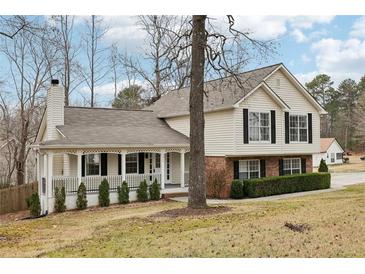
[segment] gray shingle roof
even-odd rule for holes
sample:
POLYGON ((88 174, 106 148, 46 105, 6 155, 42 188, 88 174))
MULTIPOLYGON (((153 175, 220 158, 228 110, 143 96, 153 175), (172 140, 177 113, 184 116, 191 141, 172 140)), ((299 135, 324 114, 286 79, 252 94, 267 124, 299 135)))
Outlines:
POLYGON ((157 118, 155 112, 144 110, 138 110, 132 111, 117 109, 95 108, 65 107, 65 113, 64 126, 57 126, 57 129, 66 137, 59 140, 52 140, 41 143, 41 145, 124 145, 128 146, 133 145, 143 146, 144 145, 149 146, 151 145, 158 146, 174 145, 189 146, 189 140, 186 136, 170 128, 164 120, 157 118))
MULTIPOLYGON (((227 108, 230 107, 246 95, 257 86, 271 73, 282 64, 273 65, 242 73, 239 76, 242 84, 240 88, 233 77, 228 77, 220 79, 209 81, 205 83, 205 90, 208 95, 204 97, 204 111, 209 111, 227 108)), ((163 118, 189 114, 189 95, 190 87, 186 87, 181 89, 172 91, 163 96, 157 101, 146 109, 154 110, 159 118, 163 118)))

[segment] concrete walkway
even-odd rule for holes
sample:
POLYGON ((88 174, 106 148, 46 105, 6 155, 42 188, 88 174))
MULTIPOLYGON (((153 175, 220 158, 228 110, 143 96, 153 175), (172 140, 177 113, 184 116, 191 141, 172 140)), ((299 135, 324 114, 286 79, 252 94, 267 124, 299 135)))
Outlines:
MULTIPOLYGON (((207 199, 207 203, 211 205, 218 204, 239 203, 257 201, 270 201, 303 196, 316 194, 330 192, 340 190, 346 188, 346 186, 361 183, 365 183, 365 172, 358 172, 354 173, 332 173, 331 188, 329 189, 309 191, 270 196, 266 197, 254 198, 248 198, 236 200, 232 199, 224 199, 226 200, 218 199, 207 199)), ((182 202, 187 202, 188 198, 186 197, 177 197, 175 198, 171 198, 171 200, 182 202)))

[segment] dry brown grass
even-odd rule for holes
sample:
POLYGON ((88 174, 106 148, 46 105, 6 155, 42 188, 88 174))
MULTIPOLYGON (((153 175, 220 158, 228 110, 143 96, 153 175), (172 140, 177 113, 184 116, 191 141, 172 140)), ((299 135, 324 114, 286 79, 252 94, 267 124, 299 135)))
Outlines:
POLYGON ((364 156, 362 155, 355 155, 353 156, 348 156, 350 161, 347 163, 346 164, 329 166, 329 171, 334 173, 351 172, 365 172, 365 161, 360 160, 360 157, 364 156))
POLYGON ((77 211, 51 215, 43 219, 11 222, 0 226, 0 235, 7 237, 7 241, 0 241, 0 257, 33 257, 37 256, 52 257, 365 257, 365 184, 350 187, 345 190, 290 199, 266 202, 252 202, 230 205, 232 210, 228 212, 209 216, 170 218, 158 218, 150 216, 160 211, 182 207, 185 204, 163 201, 154 203, 117 206, 102 210, 77 212, 77 211), (295 232, 284 226, 286 222, 294 224, 304 224, 311 228, 301 233, 295 232))

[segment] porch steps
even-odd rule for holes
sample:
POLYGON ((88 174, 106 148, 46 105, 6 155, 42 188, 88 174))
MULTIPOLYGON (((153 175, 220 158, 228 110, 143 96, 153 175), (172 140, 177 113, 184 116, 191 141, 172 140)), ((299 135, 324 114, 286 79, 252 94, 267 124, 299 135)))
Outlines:
POLYGON ((174 193, 163 193, 162 195, 162 199, 168 199, 178 197, 184 197, 188 196, 188 192, 176 192, 174 193))

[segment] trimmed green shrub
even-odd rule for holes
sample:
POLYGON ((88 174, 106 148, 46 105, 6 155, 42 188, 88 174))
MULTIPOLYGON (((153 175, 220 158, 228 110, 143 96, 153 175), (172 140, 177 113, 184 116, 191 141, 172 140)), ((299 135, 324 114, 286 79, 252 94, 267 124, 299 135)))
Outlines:
POLYGON ((82 181, 78 189, 77 194, 77 199, 76 203, 77 209, 81 210, 87 208, 87 204, 86 189, 85 185, 82 181))
POLYGON ((322 189, 330 188, 331 180, 331 175, 328 173, 304 173, 306 174, 301 174, 281 176, 266 177, 262 178, 254 179, 243 181, 243 186, 244 192, 247 196, 252 198, 259 197, 289 193, 322 189))
POLYGON ((148 187, 146 181, 146 180, 142 181, 141 181, 139 186, 137 190, 137 200, 141 202, 145 202, 148 201, 148 187))
POLYGON ((65 188, 63 185, 61 188, 57 187, 55 189, 55 212, 63 212, 66 210, 65 199, 66 199, 65 188))
POLYGON ((122 186, 118 186, 117 190, 118 192, 118 200, 120 204, 125 204, 129 203, 129 189, 128 185, 126 181, 123 181, 122 186))
POLYGON ((31 218, 32 217, 36 217, 40 216, 41 210, 41 208, 39 196, 37 192, 35 193, 34 193, 28 198, 26 200, 28 208, 30 211, 31 218))
POLYGON ((160 186, 157 181, 157 179, 155 179, 153 183, 149 186, 149 192, 151 201, 152 200, 159 200, 160 198, 160 186))
POLYGON ((109 184, 107 180, 108 179, 103 179, 103 180, 99 186, 99 197, 98 195, 99 201, 99 205, 102 207, 107 207, 110 205, 109 190, 109 184))
POLYGON ((328 167, 324 159, 321 159, 320 164, 318 170, 318 172, 328 172, 328 167))
POLYGON ((243 184, 243 182, 239 180, 233 180, 231 186, 231 190, 230 197, 234 199, 240 199, 244 197, 243 184))

